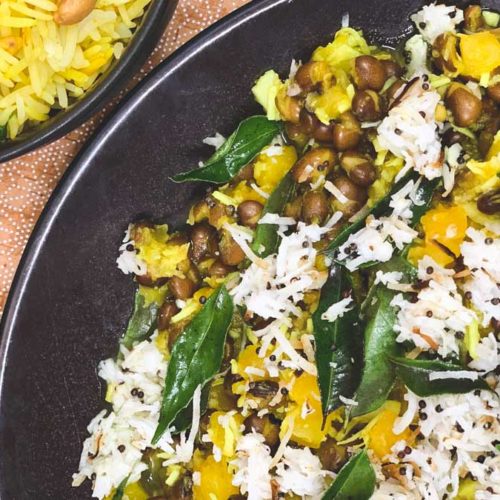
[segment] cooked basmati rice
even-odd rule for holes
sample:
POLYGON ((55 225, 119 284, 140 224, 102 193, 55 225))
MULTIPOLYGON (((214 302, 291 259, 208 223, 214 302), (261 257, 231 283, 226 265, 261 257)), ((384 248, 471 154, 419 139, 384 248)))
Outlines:
POLYGON ((98 0, 95 9, 80 23, 68 26, 58 25, 52 17, 57 10, 57 0, 1 0, 0 5, 0 127, 6 126, 7 136, 11 140, 28 127, 48 119, 53 110, 66 109, 76 99, 85 93, 114 60, 119 59, 137 24, 150 0, 98 0))

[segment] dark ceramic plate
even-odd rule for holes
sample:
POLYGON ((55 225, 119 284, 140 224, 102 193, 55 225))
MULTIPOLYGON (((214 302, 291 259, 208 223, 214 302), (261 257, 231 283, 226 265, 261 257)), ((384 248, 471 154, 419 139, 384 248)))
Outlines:
POLYGON ((119 61, 112 64, 105 73, 99 78, 94 86, 66 110, 57 113, 47 121, 21 134, 14 140, 0 142, 0 163, 14 158, 59 138, 76 128, 98 111, 122 89, 130 78, 144 63, 162 34, 176 7, 178 0, 152 0, 142 20, 140 25, 119 61))
POLYGON ((102 387, 96 375, 97 361, 116 354, 117 342, 131 311, 134 283, 116 269, 117 248, 128 222, 143 215, 163 219, 174 225, 186 219, 188 206, 203 189, 193 184, 175 185, 167 179, 170 175, 194 166, 210 152, 200 145, 203 138, 217 131, 228 134, 241 118, 258 110, 250 94, 251 83, 266 69, 275 68, 287 75, 291 58, 306 58, 315 46, 328 42, 339 27, 342 14, 349 11, 352 26, 363 28, 371 42, 395 45, 410 29, 408 15, 420 7, 423 0, 334 0, 265 0, 255 2, 214 26, 176 53, 139 87, 100 131, 70 169, 54 194, 32 237, 16 278, 2 324, 2 364, 0 397, 0 499, 73 499, 90 498, 89 487, 71 489, 71 474, 76 471, 87 423, 103 406, 102 387))

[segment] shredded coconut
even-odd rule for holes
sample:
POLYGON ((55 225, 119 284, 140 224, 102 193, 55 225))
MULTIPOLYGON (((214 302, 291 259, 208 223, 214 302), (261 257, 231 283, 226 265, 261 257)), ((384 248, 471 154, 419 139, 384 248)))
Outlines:
POLYGON ((263 263, 255 262, 242 274, 240 283, 231 292, 237 305, 245 305, 250 312, 257 314, 263 318, 283 318, 290 314, 299 315, 301 311, 296 304, 302 299, 306 291, 319 289, 326 282, 326 272, 319 272, 315 267, 315 261, 317 253, 313 246, 327 230, 316 225, 307 225, 300 222, 297 226, 297 231, 287 236, 282 234, 282 239, 277 253, 262 259, 263 263))
POLYGON ((456 26, 464 20, 463 11, 453 6, 447 6, 443 4, 438 4, 434 3, 425 6, 418 12, 410 17, 421 34, 429 44, 433 44, 435 40, 440 34, 447 33, 456 33, 456 26))
POLYGON ((350 296, 343 299, 338 302, 333 304, 322 314, 321 319, 326 321, 333 322, 340 318, 347 312, 351 310, 353 306, 353 300, 350 296))
POLYGON ((416 421, 423 437, 411 446, 411 452, 402 459, 397 455, 408 445, 402 440, 393 447, 391 456, 387 457, 389 462, 404 466, 406 471, 405 482, 407 491, 418 491, 423 498, 437 500, 444 498, 445 494, 452 498, 456 496, 461 479, 469 473, 476 478, 476 498, 495 498, 500 492, 500 456, 495 447, 500 431, 500 405, 498 396, 487 391, 476 391, 472 393, 456 395, 442 395, 422 398, 410 392, 405 395, 408 407, 404 415, 395 422, 394 432, 399 433, 412 422, 416 421), (418 419, 419 412, 426 415, 426 420, 418 419))
POLYGON ((389 150, 395 155, 405 160, 405 167, 399 172, 397 179, 401 178, 411 167, 430 180, 442 176, 441 144, 438 134, 438 126, 435 119, 435 110, 441 99, 439 94, 428 85, 421 76, 408 83, 409 88, 400 99, 399 103, 392 108, 377 129, 379 143, 381 148, 389 150))
POLYGON ((349 270, 354 271, 362 265, 371 262, 386 262, 390 260, 393 254, 395 247, 401 250, 406 245, 412 242, 418 233, 406 224, 404 220, 393 216, 377 219, 373 217, 367 217, 366 226, 357 232, 351 235, 348 239, 339 249, 336 259, 346 261, 345 265, 349 270))
POLYGON ((420 280, 428 282, 426 287, 419 291, 415 302, 408 301, 400 294, 396 295, 390 304, 398 309, 397 322, 394 328, 398 335, 397 342, 411 341, 418 347, 424 350, 434 349, 442 356, 459 353, 459 342, 457 338, 457 332, 464 333, 466 329, 476 318, 474 312, 466 308, 463 304, 462 298, 453 279, 453 271, 441 267, 426 255, 418 264, 418 276, 420 280))
POLYGON ((461 251, 464 261, 464 263, 471 272, 470 278, 466 280, 463 286, 464 290, 471 294, 471 301, 475 308, 482 313, 482 325, 486 327, 490 322, 492 318, 500 319, 500 290, 499 286, 500 280, 500 238, 490 236, 483 230, 479 230, 469 227, 465 233, 469 240, 463 242, 461 246, 461 251))
POLYGON ((311 452, 310 448, 295 448, 287 447, 281 460, 276 469, 276 480, 279 486, 281 492, 286 493, 293 494, 303 498, 320 498, 326 487, 326 483, 325 478, 333 476, 330 472, 323 470, 319 458, 311 452))
POLYGON ((214 136, 204 138, 202 142, 207 145, 214 147, 217 150, 225 143, 226 139, 224 136, 217 132, 216 132, 214 136))
MULTIPOLYGON (((73 485, 78 486, 87 478, 95 477, 93 488, 93 496, 102 500, 128 476, 131 482, 139 480, 141 472, 148 467, 141 461, 144 450, 149 447, 158 423, 162 393, 167 363, 156 346, 153 337, 152 341, 145 341, 138 344, 130 351, 122 347, 123 360, 107 359, 99 364, 99 376, 107 382, 112 408, 108 413, 105 409, 95 417, 88 426, 89 437, 84 442, 78 473, 73 475, 73 485)), ((163 435, 157 446, 168 453, 174 453, 173 442, 169 432, 163 435)))
POLYGON ((272 499, 271 476, 269 471, 272 460, 269 447, 265 443, 265 438, 261 434, 255 433, 251 433, 242 436, 238 441, 237 446, 237 458, 230 462, 235 467, 236 471, 233 477, 232 485, 239 486, 242 494, 248 494, 248 500, 268 500, 272 499))
POLYGON ((147 271, 146 263, 141 260, 137 255, 135 247, 135 242, 132 240, 131 235, 132 225, 129 225, 126 231, 122 244, 119 248, 119 256, 116 261, 118 268, 125 274, 145 275, 147 271))

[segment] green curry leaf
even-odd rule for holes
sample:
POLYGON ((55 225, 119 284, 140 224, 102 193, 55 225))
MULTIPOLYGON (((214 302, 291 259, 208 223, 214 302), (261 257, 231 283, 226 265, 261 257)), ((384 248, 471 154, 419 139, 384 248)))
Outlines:
MULTIPOLYGON (((296 189, 296 184, 290 172, 289 171, 284 177, 270 196, 266 203, 262 212, 262 217, 268 213, 282 214, 284 207, 292 198, 296 189)), ((279 246, 280 238, 278 234, 278 226, 273 224, 258 224, 256 229, 252 247, 253 251, 258 255, 263 258, 277 251, 279 246)))
POLYGON ((134 304, 134 309, 123 338, 121 342, 128 349, 132 348, 135 342, 140 342, 150 337, 156 326, 158 306, 155 302, 147 305, 144 297, 137 289, 134 304))
POLYGON ((270 143, 275 136, 281 131, 281 123, 269 120, 263 116, 252 116, 242 121, 234 132, 204 165, 203 167, 175 175, 172 179, 176 182, 195 181, 201 181, 222 184, 228 182, 266 146, 270 143))
POLYGON ((362 451, 349 460, 347 464, 343 466, 333 483, 323 496, 321 500, 367 500, 372 496, 376 483, 376 478, 375 473, 367 455, 366 451, 362 451))
POLYGON ((319 305, 312 318, 314 330, 316 349, 316 361, 318 372, 318 381, 320 389, 324 419, 332 411, 343 404, 339 397, 352 397, 359 381, 359 371, 356 367, 361 363, 362 335, 359 314, 359 308, 355 306, 341 317, 332 322, 322 319, 322 315, 333 305, 352 293, 353 288, 351 279, 346 269, 338 265, 334 265, 331 270, 330 277, 322 289, 319 305))
MULTIPOLYGON (((395 183, 390 192, 373 206, 370 211, 361 218, 344 228, 330 243, 324 253, 333 260, 337 249, 346 242, 351 235, 362 229, 365 225, 366 218, 370 215, 376 218, 390 215, 392 211, 390 204, 392 196, 399 191, 410 181, 418 182, 420 176, 415 170, 411 172, 395 183)), ((412 217, 408 224, 412 227, 415 226, 420 220, 427 210, 432 199, 435 190, 439 183, 439 179, 429 180, 422 178, 415 194, 418 204, 412 203, 411 207, 412 213, 412 217)))
POLYGON ((158 427, 152 441, 154 445, 180 413, 191 403, 194 392, 198 386, 204 387, 219 371, 222 363, 224 346, 227 332, 231 323, 234 307, 232 299, 224 285, 212 294, 201 310, 193 319, 176 341, 173 347, 170 361, 168 365, 158 427))
POLYGON ((355 399, 358 404, 351 409, 351 416, 359 416, 375 410, 385 402, 395 380, 395 370, 389 359, 390 356, 397 356, 400 352, 400 347, 396 342, 396 334, 394 330, 397 314, 394 308, 390 304, 395 294, 381 284, 377 284, 372 294, 371 304, 367 307, 366 314, 369 319, 364 334, 364 365, 360 384, 356 391, 355 399))
POLYGON ((437 360, 428 360, 410 359, 398 357, 391 357, 390 360, 395 367, 397 376, 401 379, 410 390, 419 396, 423 397, 444 394, 460 394, 469 392, 478 389, 490 390, 488 384, 481 378, 472 379, 467 377, 457 378, 450 377, 434 379, 430 375, 442 372, 451 372, 455 371, 468 372, 477 375, 477 372, 464 369, 462 366, 437 360))

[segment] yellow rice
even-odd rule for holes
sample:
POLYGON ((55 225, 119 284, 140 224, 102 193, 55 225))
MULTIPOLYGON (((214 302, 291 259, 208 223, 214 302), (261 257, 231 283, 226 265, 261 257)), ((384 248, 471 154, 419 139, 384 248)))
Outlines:
POLYGON ((54 22, 53 17, 59 0, 0 0, 0 126, 7 126, 7 138, 14 138, 25 129, 47 120, 52 109, 64 109, 91 87, 96 80, 114 60, 120 57, 146 7, 152 0, 98 0, 95 8, 89 16, 79 23, 71 26, 60 26, 54 22))

